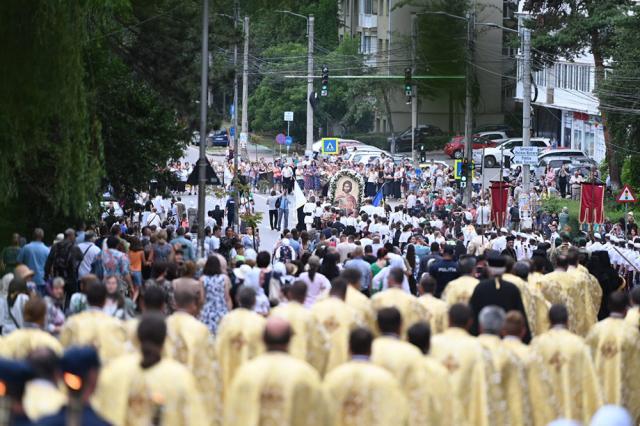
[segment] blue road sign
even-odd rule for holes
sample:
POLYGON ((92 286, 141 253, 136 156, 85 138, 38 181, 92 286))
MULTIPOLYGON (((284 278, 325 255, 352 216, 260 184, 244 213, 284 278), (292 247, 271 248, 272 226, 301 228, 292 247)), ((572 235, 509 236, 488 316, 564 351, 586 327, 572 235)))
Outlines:
POLYGON ((293 138, 291 136, 287 136, 285 140, 285 144, 287 145, 291 145, 293 142, 293 138))
POLYGON ((233 136, 231 137, 235 136, 235 127, 230 127, 230 136, 233 136))
POLYGON ((286 140, 286 136, 282 133, 281 133, 276 136, 276 141, 279 145, 283 145, 284 144, 286 140))
POLYGON ((325 154, 333 155, 337 155, 339 152, 338 142, 337 139, 331 138, 323 138, 322 141, 323 142, 322 147, 322 153, 325 154))
POLYGON ((233 118, 235 114, 235 109, 234 104, 231 104, 230 107, 230 116, 233 118))

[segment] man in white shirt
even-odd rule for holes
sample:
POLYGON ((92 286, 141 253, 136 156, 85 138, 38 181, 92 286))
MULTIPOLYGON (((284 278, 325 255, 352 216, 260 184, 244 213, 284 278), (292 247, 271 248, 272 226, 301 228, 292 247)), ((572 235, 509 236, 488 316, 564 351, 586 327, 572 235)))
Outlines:
POLYGON ((340 237, 340 243, 336 244, 336 249, 340 256, 340 262, 343 263, 348 259, 348 255, 354 251, 356 247, 354 242, 354 238, 351 234, 347 237, 343 236, 340 237))
POLYGON ((160 216, 157 212, 157 208, 153 207, 151 212, 147 217, 147 221, 145 225, 150 227, 155 225, 158 229, 160 227, 162 222, 160 216))
POLYGON ((477 210, 476 224, 488 226, 491 222, 491 211, 490 207, 486 205, 486 201, 480 200, 480 205, 477 210))
POLYGON ((417 198, 414 192, 412 192, 407 196, 407 200, 406 205, 407 209, 411 209, 411 208, 415 207, 417 198))
POLYGON ((78 246, 83 256, 78 269, 78 277, 79 279, 91 273, 91 267, 94 262, 101 252, 100 248, 95 245, 95 241, 96 237, 94 231, 86 231, 85 234, 85 241, 78 244, 78 246))

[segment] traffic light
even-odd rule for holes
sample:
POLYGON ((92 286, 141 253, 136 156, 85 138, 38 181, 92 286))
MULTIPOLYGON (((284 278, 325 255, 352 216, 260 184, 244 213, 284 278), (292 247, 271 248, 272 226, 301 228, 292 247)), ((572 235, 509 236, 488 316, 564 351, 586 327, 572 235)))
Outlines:
POLYGON ((424 163, 426 162, 426 158, 425 145, 423 144, 424 145, 420 145, 420 163, 424 163))
POLYGON ((404 85, 405 89, 405 94, 407 98, 407 104, 410 104, 412 100, 412 72, 411 68, 405 68, 405 81, 404 85))
POLYGON ((462 176, 469 177, 470 175, 469 171, 470 171, 469 167, 469 163, 467 159, 465 158, 463 159, 462 160, 462 176))
POLYGON ((329 74, 329 70, 327 66, 323 64, 322 71, 321 92, 321 96, 327 96, 328 94, 329 74))

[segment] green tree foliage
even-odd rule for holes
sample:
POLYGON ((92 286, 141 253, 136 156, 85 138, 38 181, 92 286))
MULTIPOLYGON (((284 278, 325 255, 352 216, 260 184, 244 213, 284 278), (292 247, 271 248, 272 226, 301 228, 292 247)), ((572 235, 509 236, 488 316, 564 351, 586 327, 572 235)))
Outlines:
POLYGON ((83 50, 88 39, 87 24, 90 10, 87 1, 69 2, 58 0, 23 1, 7 0, 0 3, 0 63, 4 64, 0 83, 0 208, 3 212, 3 233, 7 232, 9 226, 24 232, 36 225, 47 227, 58 225, 66 218, 81 218, 85 214, 87 203, 93 200, 102 170, 102 144, 100 138, 100 124, 88 105, 88 91, 84 78, 83 50))
POLYGON ((610 58, 610 70, 598 91, 601 102, 601 107, 607 110, 609 118, 608 122, 613 146, 619 158, 624 158, 621 181, 640 190, 640 142, 640 107, 640 73, 638 69, 638 56, 640 52, 640 34, 637 30, 640 23, 640 10, 637 6, 633 13, 625 14, 624 18, 616 20, 616 31, 612 38, 613 42, 610 58))
MULTIPOLYGON (((601 86, 604 80, 606 59, 612 54, 616 41, 616 30, 620 21, 626 19, 627 12, 635 3, 631 0, 528 0, 525 5, 525 10, 532 12, 536 18, 529 22, 534 29, 533 46, 543 53, 539 58, 542 62, 551 62, 559 57, 572 59, 586 52, 592 53, 594 57, 597 87, 601 86)), ((614 187, 620 186, 620 159, 616 153, 609 130, 609 110, 603 106, 601 113, 605 130, 604 135, 611 182, 614 187)))

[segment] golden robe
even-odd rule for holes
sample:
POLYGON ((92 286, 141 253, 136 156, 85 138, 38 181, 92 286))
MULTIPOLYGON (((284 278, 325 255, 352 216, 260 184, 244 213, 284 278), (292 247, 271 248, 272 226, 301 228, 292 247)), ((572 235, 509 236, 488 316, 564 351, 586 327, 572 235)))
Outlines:
POLYGON ((601 304, 602 298, 602 290, 597 279, 593 275, 589 273, 588 269, 582 265, 578 265, 576 268, 570 267, 568 273, 573 274, 578 277, 577 279, 586 289, 583 293, 584 314, 585 316, 584 321, 585 327, 588 327, 584 334, 580 334, 584 336, 593 325, 598 322, 597 314, 598 314, 601 304))
POLYGON ((522 388, 529 390, 527 397, 530 409, 531 421, 525 421, 525 424, 532 424, 536 426, 546 426, 549 422, 553 420, 553 412, 550 408, 553 403, 550 397, 551 393, 549 389, 551 386, 549 379, 548 367, 541 362, 534 362, 534 357, 529 347, 516 338, 505 336, 502 341, 503 346, 520 360, 524 366, 526 375, 522 388))
POLYGON ((343 301, 335 297, 330 297, 314 304, 311 311, 323 326, 327 333, 329 340, 329 350, 325 372, 329 372, 338 366, 348 361, 350 357, 349 348, 349 337, 351 330, 365 325, 363 320, 358 312, 343 301))
POLYGON ((632 326, 622 318, 609 317, 595 324, 587 335, 586 342, 590 347, 595 366, 596 372, 602 386, 604 403, 623 406, 628 409, 635 420, 633 424, 638 424, 640 420, 640 332, 637 326, 632 326))
POLYGON ((519 277, 512 274, 503 274, 502 278, 506 281, 511 282, 519 288, 526 314, 528 323, 532 337, 542 333, 548 329, 548 314, 549 304, 545 299, 541 291, 530 285, 519 277))
POLYGON ((373 340, 371 362, 386 369, 394 376, 405 393, 405 395, 409 395, 411 391, 412 377, 416 370, 423 359, 422 353, 413 345, 392 336, 383 335, 373 340))
POLYGON ((448 326, 448 307, 447 303, 437 298, 430 294, 426 294, 418 298, 418 300, 426 310, 428 314, 428 320, 431 330, 432 335, 443 332, 448 326))
POLYGON ((176 426, 203 426, 209 424, 210 420, 205 413, 194 378, 187 368, 179 362, 164 358, 154 366, 144 370, 140 365, 141 357, 137 354, 129 354, 112 361, 100 373, 97 389, 93 399, 92 404, 96 411, 115 426, 148 426, 154 418, 159 418, 160 424, 176 426))
POLYGON ((499 402, 494 408, 493 424, 502 424, 516 426, 531 424, 531 409, 528 399, 529 390, 526 386, 526 376, 524 363, 504 346, 502 341, 497 335, 481 334, 477 339, 491 355, 495 380, 490 380, 489 384, 492 401, 499 402), (506 403, 506 408, 502 405, 501 401, 506 403))
POLYGON ((444 426, 460 424, 461 407, 457 405, 457 400, 452 397, 452 387, 447 369, 438 361, 426 355, 418 364, 412 377, 412 390, 409 400, 410 411, 409 424, 413 426, 444 426))
POLYGON ((560 417, 579 421, 589 425, 591 417, 602 404, 601 391, 589 348, 581 337, 564 328, 556 327, 533 339, 530 345, 532 352, 548 371, 551 385, 548 390, 551 396, 553 414, 552 420, 560 417))
POLYGON ((270 316, 286 319, 291 325, 293 333, 289 347, 289 353, 294 357, 307 362, 316 369, 321 376, 324 375, 329 349, 329 345, 328 336, 322 324, 311 312, 298 302, 291 301, 284 305, 280 305, 271 311, 270 316))
POLYGON ((234 375, 241 365, 261 354, 265 351, 263 340, 263 333, 266 321, 264 317, 248 309, 239 308, 233 310, 223 317, 219 325, 216 337, 215 348, 217 361, 220 367, 220 373, 222 381, 222 389, 223 399, 230 388, 234 375))
POLYGON ((468 304, 475 288, 479 283, 479 279, 468 275, 464 275, 448 283, 445 288, 441 297, 449 306, 458 303, 468 304))
POLYGON ((370 299, 359 291, 351 286, 348 286, 346 296, 345 302, 359 312, 365 323, 368 328, 373 331, 376 329, 376 316, 371 304, 370 299))
POLYGON ((397 288, 388 288, 387 290, 377 293, 372 297, 371 302, 373 308, 376 312, 384 308, 393 307, 397 308, 400 312, 402 317, 402 336, 406 337, 407 330, 415 323, 419 321, 428 321, 429 316, 427 311, 417 298, 412 295, 405 292, 401 289, 397 288))
POLYGON ((625 321, 631 325, 637 328, 640 328, 640 307, 638 306, 634 306, 628 310, 625 317, 625 321))
POLYGON ((462 408, 460 424, 471 426, 484 426, 493 425, 493 415, 489 399, 489 381, 493 373, 493 369, 490 355, 479 342, 464 329, 452 327, 440 334, 433 336, 430 355, 442 364, 448 371, 453 391, 452 396, 457 399, 458 406, 462 408))
POLYGON ((60 332, 60 341, 65 348, 70 346, 81 345, 93 345, 98 351, 102 363, 104 364, 125 353, 127 345, 127 334, 122 322, 106 314, 100 310, 95 309, 91 309, 69 317, 60 332))
POLYGON ((327 411, 330 416, 330 424, 334 426, 387 426, 391 425, 406 426, 408 416, 408 407, 406 399, 398 383, 391 373, 383 368, 366 361, 350 361, 336 368, 326 375, 323 385, 327 400, 327 411))
POLYGON ((544 275, 545 279, 540 282, 542 287, 542 292, 546 300, 551 304, 564 304, 568 310, 569 318, 569 322, 568 327, 570 331, 581 336, 585 336, 592 324, 590 323, 592 316, 586 311, 592 309, 584 302, 589 300, 588 291, 584 276, 569 272, 561 271, 557 271, 544 275))
POLYGON ((163 357, 177 361, 189 369, 195 381, 208 424, 219 424, 223 413, 222 396, 222 387, 214 343, 214 339, 207 326, 188 313, 178 311, 166 318, 167 334, 163 350, 163 357))
POLYGON ((34 380, 26 383, 25 392, 23 398, 23 405, 26 415, 34 422, 44 417, 56 414, 63 406, 67 404, 67 395, 59 389, 55 384, 44 380, 34 380))
POLYGON ((285 353, 270 352, 259 356, 241 366, 233 380, 229 394, 225 402, 225 426, 255 426, 259 425, 288 426, 325 426, 327 420, 326 404, 319 375, 310 365, 285 353))
POLYGON ((35 349, 43 347, 53 350, 57 355, 61 355, 63 351, 62 346, 58 340, 50 334, 38 328, 22 328, 14 331, 4 337, 0 345, 0 356, 13 359, 23 359, 35 349))

